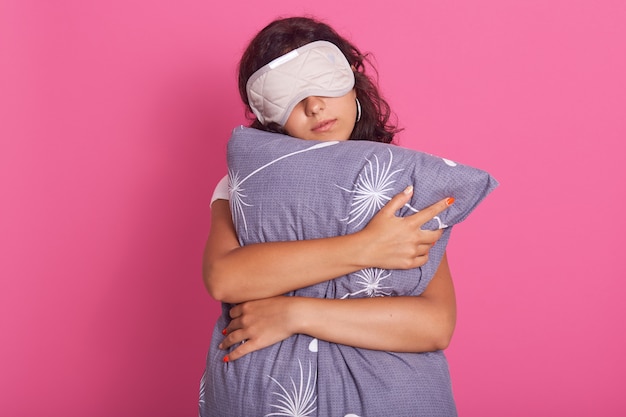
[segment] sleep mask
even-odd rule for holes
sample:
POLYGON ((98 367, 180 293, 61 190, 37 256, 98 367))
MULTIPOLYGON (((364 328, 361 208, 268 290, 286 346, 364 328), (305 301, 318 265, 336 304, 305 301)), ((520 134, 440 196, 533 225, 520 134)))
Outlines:
POLYGON ((249 104, 259 121, 264 125, 274 121, 283 127, 294 107, 302 100, 310 96, 337 97, 345 95, 354 87, 355 79, 351 66, 339 48, 331 42, 325 41, 314 41, 275 59, 251 75, 246 84, 246 88, 249 104))

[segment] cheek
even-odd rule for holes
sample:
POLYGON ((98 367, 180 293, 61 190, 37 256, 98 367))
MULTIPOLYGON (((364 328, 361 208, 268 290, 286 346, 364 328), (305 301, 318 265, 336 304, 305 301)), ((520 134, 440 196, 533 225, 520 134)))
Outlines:
POLYGON ((286 130, 288 130, 292 128, 295 124, 296 115, 294 111, 292 111, 292 112, 287 119, 283 127, 286 130))
POLYGON ((303 123, 303 120, 296 114, 292 113, 284 126, 285 131, 291 136, 298 137, 298 133, 303 123))
POLYGON ((356 107, 356 95, 352 94, 350 94, 348 98, 347 96, 343 101, 343 108, 344 114, 345 114, 356 117, 357 110, 356 107))

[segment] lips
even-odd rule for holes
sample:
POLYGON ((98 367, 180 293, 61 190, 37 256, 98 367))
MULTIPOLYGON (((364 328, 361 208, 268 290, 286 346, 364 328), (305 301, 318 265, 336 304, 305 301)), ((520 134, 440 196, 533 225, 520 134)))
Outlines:
POLYGON ((311 130, 315 132, 325 132, 331 129, 334 125, 336 121, 336 119, 328 119, 330 120, 325 120, 318 123, 314 126, 311 130))

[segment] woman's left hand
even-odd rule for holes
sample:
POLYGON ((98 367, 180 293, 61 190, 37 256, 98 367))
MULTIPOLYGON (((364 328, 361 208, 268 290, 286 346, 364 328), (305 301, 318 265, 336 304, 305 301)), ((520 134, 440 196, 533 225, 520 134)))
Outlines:
POLYGON ((281 296, 245 302, 237 305, 230 310, 231 321, 224 331, 225 337, 219 347, 225 350, 236 344, 242 343, 223 359, 228 362, 236 360, 249 353, 270 346, 295 334, 292 324, 294 320, 290 311, 295 297, 281 296))

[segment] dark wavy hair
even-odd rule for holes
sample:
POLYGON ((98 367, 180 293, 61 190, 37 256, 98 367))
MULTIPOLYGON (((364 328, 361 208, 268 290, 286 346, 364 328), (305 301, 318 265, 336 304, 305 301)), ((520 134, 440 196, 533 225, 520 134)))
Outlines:
POLYGON ((396 125, 390 122, 391 112, 389 105, 380 95, 376 82, 366 74, 366 63, 376 72, 367 55, 362 54, 354 45, 341 36, 327 24, 313 18, 305 17, 290 17, 275 20, 260 31, 252 40, 244 52, 239 63, 238 85, 241 98, 246 106, 246 114, 252 121, 250 127, 273 132, 285 133, 284 129, 278 123, 270 123, 266 126, 260 123, 253 114, 249 104, 246 89, 246 84, 250 76, 259 69, 276 58, 292 50, 314 41, 323 40, 331 42, 341 50, 354 70, 355 76, 355 87, 356 94, 361 104, 362 114, 351 135, 350 140, 367 140, 386 143, 392 143, 395 134, 399 131, 396 125))

